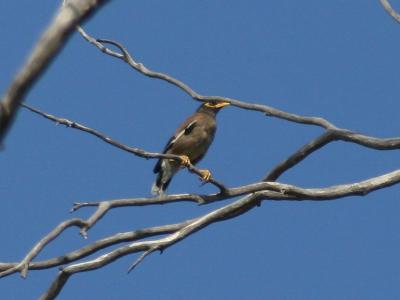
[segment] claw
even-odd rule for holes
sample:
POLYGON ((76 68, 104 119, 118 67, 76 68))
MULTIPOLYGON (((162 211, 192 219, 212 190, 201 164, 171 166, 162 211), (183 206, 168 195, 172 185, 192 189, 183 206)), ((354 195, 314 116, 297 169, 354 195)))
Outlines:
POLYGON ((208 170, 200 170, 201 176, 201 180, 206 182, 210 180, 211 176, 212 176, 210 171, 208 170))
POLYGON ((180 156, 181 162, 182 165, 187 167, 191 165, 191 162, 188 156, 184 155, 182 155, 180 156))

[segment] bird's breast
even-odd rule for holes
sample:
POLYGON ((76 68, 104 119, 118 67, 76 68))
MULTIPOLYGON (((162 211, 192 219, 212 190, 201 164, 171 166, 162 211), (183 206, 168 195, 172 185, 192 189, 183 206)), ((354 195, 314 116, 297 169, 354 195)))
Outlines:
POLYGON ((214 138, 215 132, 215 127, 211 127, 207 126, 208 127, 201 127, 197 128, 197 132, 193 135, 191 141, 192 147, 187 147, 191 150, 186 154, 194 164, 198 162, 206 153, 210 146, 214 138))

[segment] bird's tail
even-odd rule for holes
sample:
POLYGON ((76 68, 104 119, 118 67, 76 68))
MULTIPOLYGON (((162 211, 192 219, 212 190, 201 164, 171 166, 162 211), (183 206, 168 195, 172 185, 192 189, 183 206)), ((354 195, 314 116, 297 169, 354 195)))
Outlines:
POLYGON ((162 185, 161 185, 157 183, 159 182, 155 181, 152 186, 151 189, 151 193, 154 195, 163 195, 165 190, 162 185))
POLYGON ((157 177, 155 182, 153 183, 151 191, 153 195, 162 195, 166 192, 165 191, 169 185, 175 173, 179 170, 180 166, 180 165, 173 162, 171 162, 167 160, 162 160, 158 169, 155 169, 157 174, 157 177))
POLYGON ((151 189, 151 193, 154 195, 158 195, 160 196, 164 194, 165 192, 165 191, 170 183, 172 178, 172 175, 165 183, 163 180, 163 173, 164 172, 160 171, 157 176, 157 178, 155 182, 153 184, 151 189))

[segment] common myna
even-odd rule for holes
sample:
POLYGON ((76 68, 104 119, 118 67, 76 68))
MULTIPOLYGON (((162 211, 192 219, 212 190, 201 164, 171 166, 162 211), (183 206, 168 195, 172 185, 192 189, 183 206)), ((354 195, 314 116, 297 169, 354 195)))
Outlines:
MULTIPOLYGON (((153 170, 154 173, 158 174, 155 182, 152 187, 152 194, 159 195, 164 193, 175 173, 183 166, 194 165, 203 158, 212 142, 216 131, 216 115, 220 109, 228 105, 228 102, 205 102, 199 107, 195 113, 191 116, 178 128, 173 136, 168 142, 163 151, 164 154, 172 154, 181 156, 181 161, 169 159, 159 159, 153 170)), ((211 175, 208 170, 202 170, 202 179, 206 181, 210 179, 211 175)))

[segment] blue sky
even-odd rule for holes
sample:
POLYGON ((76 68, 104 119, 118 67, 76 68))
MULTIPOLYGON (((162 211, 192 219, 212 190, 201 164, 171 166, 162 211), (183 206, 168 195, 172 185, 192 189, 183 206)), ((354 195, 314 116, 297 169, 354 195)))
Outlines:
MULTIPOLYGON (((112 1, 83 27, 95 37, 114 39, 124 44, 136 59, 151 68, 178 77, 202 94, 227 96, 255 103, 260 103, 298 114, 321 116, 342 127, 379 137, 399 137, 398 110, 400 27, 384 11, 378 1, 272 1, 193 0, 175 1, 148 0, 144 1, 112 1)), ((266 202, 260 207, 236 219, 213 225, 167 250, 161 255, 153 254, 128 276, 125 272, 136 256, 128 256, 102 269, 76 275, 69 281, 58 299, 374 299, 400 299, 400 293, 400 248, 399 187, 395 186, 363 197, 355 197, 326 202, 266 202)), ((26 111, 21 111, 5 142, 6 149, 1 155, 0 197, 2 204, 0 261, 17 261, 44 235, 60 222, 72 216, 68 212, 73 202, 147 196, 154 178, 152 171, 155 161, 134 157, 83 133, 54 124, 26 111)), ((104 132, 121 142, 151 151, 161 151, 168 138, 183 119, 199 106, 185 94, 164 82, 144 77, 119 61, 103 55, 76 34, 26 98, 27 103, 53 114, 79 122, 104 132)), ((229 106, 218 115, 219 127, 214 144, 199 166, 210 169, 216 178, 231 187, 257 181, 278 163, 322 131, 317 128, 291 123, 229 106)), ((282 176, 279 181, 306 187, 320 187, 358 181, 398 169, 399 151, 377 151, 339 141, 322 149, 282 176)), ((57 1, 43 0, 39 2, 21 0, 1 2, 0 87, 3 93, 57 7, 57 1)), ((172 223, 195 217, 224 204, 199 207, 183 203, 156 207, 133 207, 113 210, 90 231, 88 241, 84 241, 73 228, 69 230, 42 253, 37 259, 53 257, 105 236, 148 226, 172 223)), ((31 271, 25 281, 16 275, 0 280, 0 293, 4 299, 35 299, 47 288, 58 270, 31 271)), ((200 187, 197 178, 183 170, 171 183, 169 193, 215 191, 212 186, 200 187)), ((72 215, 86 218, 93 211, 89 207, 72 215)))

